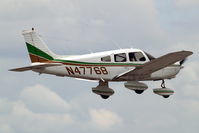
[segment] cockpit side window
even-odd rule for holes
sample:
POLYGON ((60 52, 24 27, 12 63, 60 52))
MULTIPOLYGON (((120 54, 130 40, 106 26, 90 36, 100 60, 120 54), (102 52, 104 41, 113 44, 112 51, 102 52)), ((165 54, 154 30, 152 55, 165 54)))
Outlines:
POLYGON ((101 61, 106 62, 111 62, 111 56, 104 56, 106 57, 102 57, 101 60, 101 61))
POLYGON ((118 54, 115 54, 114 56, 115 62, 126 62, 127 61, 126 57, 126 53, 122 53, 118 54))
POLYGON ((129 53, 129 60, 135 62, 133 61, 137 61, 136 56, 135 58, 135 53, 131 52, 133 53, 129 53))
POLYGON ((129 54, 129 60, 133 62, 140 61, 146 61, 146 59, 142 53, 140 52, 132 52, 130 53, 129 54))

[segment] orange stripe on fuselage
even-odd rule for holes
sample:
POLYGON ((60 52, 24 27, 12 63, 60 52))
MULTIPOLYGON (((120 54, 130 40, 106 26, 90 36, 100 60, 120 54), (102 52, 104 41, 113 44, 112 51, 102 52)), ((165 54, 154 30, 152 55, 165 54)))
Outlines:
POLYGON ((29 54, 29 56, 31 60, 32 63, 37 62, 45 62, 50 61, 46 59, 32 54, 29 54))

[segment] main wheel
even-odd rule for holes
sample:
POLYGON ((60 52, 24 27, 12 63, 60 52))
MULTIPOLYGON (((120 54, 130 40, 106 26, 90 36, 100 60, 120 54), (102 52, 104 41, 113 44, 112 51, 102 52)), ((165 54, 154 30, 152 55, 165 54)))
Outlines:
POLYGON ((108 99, 110 97, 106 95, 102 95, 100 96, 104 99, 108 99))
POLYGON ((163 95, 164 98, 169 98, 169 95, 163 95))
POLYGON ((134 91, 138 94, 141 94, 145 91, 143 90, 136 90, 134 91))

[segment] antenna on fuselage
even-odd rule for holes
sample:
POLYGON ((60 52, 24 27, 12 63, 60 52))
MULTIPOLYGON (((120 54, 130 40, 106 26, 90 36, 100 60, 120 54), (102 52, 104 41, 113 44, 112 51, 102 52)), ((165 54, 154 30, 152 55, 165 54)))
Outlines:
POLYGON ((132 49, 136 48, 132 45, 129 47, 132 49))
POLYGON ((128 46, 129 48, 133 49, 136 48, 132 45, 134 45, 133 41, 128 40, 127 44, 127 48, 128 46))
POLYGON ((91 54, 94 52, 90 49, 87 50, 91 53, 89 54, 91 54))
POLYGON ((112 41, 113 43, 117 48, 118 49, 123 49, 118 45, 120 44, 115 41, 112 41))

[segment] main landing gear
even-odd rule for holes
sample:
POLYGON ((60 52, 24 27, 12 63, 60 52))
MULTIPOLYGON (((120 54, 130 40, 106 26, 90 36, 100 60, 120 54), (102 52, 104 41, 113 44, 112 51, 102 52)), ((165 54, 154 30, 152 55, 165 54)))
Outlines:
MULTIPOLYGON (((98 95, 102 97, 100 98, 107 99, 112 95, 114 94, 114 90, 110 88, 109 87, 108 81, 100 80, 98 85, 97 87, 93 87, 92 89, 93 93, 97 94, 98 95)), ((126 84, 125 82, 125 87, 129 89, 133 90, 138 94, 144 93, 142 92, 148 88, 148 86, 143 83, 137 82, 127 82, 126 84)), ((174 94, 174 91, 172 89, 166 88, 165 83, 164 79, 163 81, 162 79, 161 88, 159 88, 153 89, 153 92, 158 95, 163 96, 161 97, 167 98, 174 94)))
POLYGON ((167 98, 175 93, 174 92, 174 91, 170 89, 165 87, 165 82, 163 79, 161 85, 162 88, 159 88, 153 89, 153 92, 158 95, 165 97, 163 98, 167 98))
POLYGON ((124 86, 129 89, 132 90, 134 90, 137 94, 141 94, 149 87, 144 83, 136 81, 126 81, 128 82, 124 83, 124 86))
POLYGON ((103 99, 108 99, 110 96, 114 94, 114 93, 113 89, 109 88, 108 81, 101 81, 100 79, 99 84, 97 87, 92 88, 93 93, 94 93, 101 96, 103 99))

